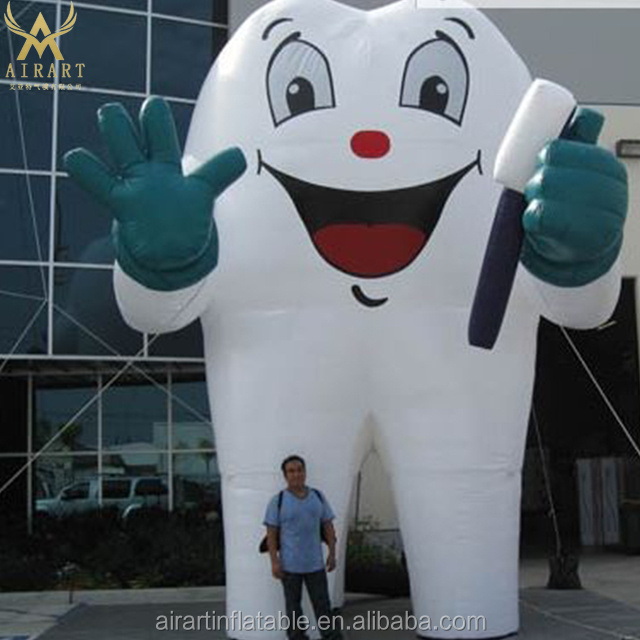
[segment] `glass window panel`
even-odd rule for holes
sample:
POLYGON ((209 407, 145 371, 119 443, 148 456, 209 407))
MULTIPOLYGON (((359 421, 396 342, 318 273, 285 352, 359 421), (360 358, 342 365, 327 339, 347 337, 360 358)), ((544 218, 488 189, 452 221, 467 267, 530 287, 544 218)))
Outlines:
MULTIPOLYGON (((63 53, 65 60, 71 63, 71 83, 87 86, 143 92, 145 88, 146 32, 146 17, 84 8, 78 10, 78 20, 73 30, 66 34, 63 41, 63 53), (75 65, 83 62, 86 66, 82 68, 82 78, 78 77, 78 70, 75 65)), ((66 19, 66 7, 63 11, 63 19, 66 19)))
POLYGON ((167 438, 167 404, 166 385, 162 389, 149 385, 132 385, 107 388, 103 396, 103 447, 108 451, 126 452, 166 448, 167 438))
POLYGON ((67 151, 77 147, 85 147, 108 162, 109 158, 106 146, 99 132, 97 122, 97 110, 106 103, 117 102, 121 103, 129 112, 135 122, 137 118, 143 100, 126 96, 117 96, 101 93, 93 93, 72 91, 68 92, 62 91, 59 95, 58 162, 58 167, 63 170, 62 157, 67 151))
POLYGON ((23 454, 27 452, 28 446, 28 416, 29 384, 27 376, 0 376, 0 425, 7 425, 0 429, 0 454, 12 453, 23 454))
POLYGON ((194 105, 180 103, 169 101, 172 111, 178 134, 181 149, 184 151, 185 144, 192 115, 194 109, 194 105))
POLYGON ((62 500, 85 500, 89 498, 89 493, 90 483, 85 481, 76 483, 66 488, 61 492, 60 496, 62 500))
POLYGON ((76 452, 95 451, 98 446, 97 432, 98 416, 98 401, 90 402, 97 399, 98 387, 95 379, 87 377, 86 386, 73 388, 43 388, 36 382, 34 417, 34 445, 36 449, 43 448, 57 433, 62 432, 47 449, 47 453, 72 451, 76 452))
POLYGON ((93 510, 99 508, 99 501, 97 459, 96 455, 83 455, 49 456, 44 455, 36 460, 34 476, 35 508, 36 513, 58 517, 62 517, 93 510))
POLYGON ((155 492, 149 491, 149 484, 146 491, 142 491, 143 495, 139 495, 137 491, 137 485, 143 478, 152 482, 161 482, 166 487, 167 461, 167 454, 157 453, 143 453, 135 452, 124 445, 118 448, 117 446, 111 447, 110 452, 103 457, 103 473, 106 482, 108 476, 123 476, 132 481, 131 492, 128 498, 133 501, 136 497, 143 498, 147 496, 155 497, 167 495, 168 491, 158 490, 157 483, 155 492))
POLYGON ((166 483, 160 478, 140 478, 135 482, 134 493, 135 496, 160 496, 168 494, 168 489, 166 483))
POLYGON ((153 9, 154 13, 179 16, 226 24, 228 23, 228 0, 153 0, 153 9))
POLYGON ((151 336, 149 344, 149 355, 159 357, 192 358, 203 358, 203 351, 202 332, 199 320, 195 321, 187 327, 179 331, 165 334, 158 336, 151 336))
POLYGON ((214 437, 210 419, 209 405, 205 380, 200 382, 172 383, 173 447, 177 449, 205 449, 214 447, 214 437))
POLYGON ((142 345, 142 335, 128 327, 122 318, 116 303, 113 289, 111 269, 91 269, 57 268, 55 272, 54 293, 54 350, 55 354, 80 355, 135 355, 141 353, 142 345))
POLYGON ((110 453, 103 458, 103 507, 110 508, 116 507, 126 517, 140 508, 168 508, 167 458, 166 454, 142 454, 123 451, 119 453, 110 453), (105 490, 106 485, 114 481, 114 477, 105 477, 109 474, 124 476, 116 481, 121 483, 126 475, 129 491, 127 495, 108 497, 109 492, 105 490))
MULTIPOLYGON (((25 471, 18 475, 0 496, 0 512, 4 518, 6 514, 14 514, 19 513, 20 520, 26 515, 27 497, 27 475, 25 471)), ((0 486, 2 486, 12 478, 23 468, 27 461, 27 456, 0 456, 0 486)))
POLYGON ((55 259, 61 262, 78 262, 88 264, 114 264, 115 254, 110 234, 112 222, 110 212, 94 199, 69 178, 57 178, 56 216, 56 236, 55 259))
POLYGON ((200 454, 178 454, 174 455, 173 471, 174 475, 174 508, 189 510, 195 509, 220 513, 220 479, 216 455, 212 452, 204 452, 200 454))
POLYGON ((0 267, 0 354, 39 354, 46 353, 47 343, 47 318, 46 305, 43 306, 44 292, 48 276, 47 268, 25 267, 0 267))
POLYGON ((225 29, 182 23, 160 19, 154 19, 152 41, 152 92, 163 95, 191 98, 195 99, 210 67, 226 41, 227 34, 225 29))
POLYGON ((16 260, 47 261, 49 253, 49 236, 50 178, 31 175, 6 175, 0 175, 0 219, 3 223, 3 229, 0 235, 0 255, 3 260, 16 260))
MULTIPOLYGON (((2 84, 0 88, 0 112, 3 116, 0 126, 0 135, 3 142, 0 146, 0 167, 49 170, 51 166, 52 113, 53 93, 48 91, 29 90, 11 90, 9 85, 2 84)), ((3 73, 6 73, 6 67, 2 67, 3 73)))
POLYGON ((147 12, 147 0, 84 0, 84 2, 88 4, 112 7, 132 9, 147 12))
MULTIPOLYGON (((44 18, 51 30, 55 28, 55 17, 56 9, 54 3, 28 2, 21 0, 11 0, 11 11, 14 19, 20 27, 29 32, 32 28, 40 12, 42 12, 44 18)), ((2 26, 2 33, 0 39, 0 69, 2 69, 2 77, 5 77, 10 62, 14 61, 14 71, 17 76, 22 75, 22 62, 17 62, 19 71, 16 70, 15 60, 17 59, 26 43, 25 38, 9 31, 3 21, 2 26)), ((40 61, 36 51, 33 46, 27 56, 25 63, 27 63, 27 75, 31 76, 33 72, 32 64, 40 61)), ((43 62, 54 59, 49 50, 44 55, 43 62)), ((3 13, 6 13, 6 5, 2 3, 3 13)))
POLYGON ((131 493, 131 480, 127 479, 103 479, 103 485, 102 489, 103 493, 103 500, 114 499, 120 499, 129 497, 131 493))

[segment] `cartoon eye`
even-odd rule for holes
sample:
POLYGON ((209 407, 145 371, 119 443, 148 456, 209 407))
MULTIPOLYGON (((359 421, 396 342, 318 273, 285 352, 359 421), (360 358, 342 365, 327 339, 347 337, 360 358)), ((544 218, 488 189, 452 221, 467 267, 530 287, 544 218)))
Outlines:
POLYGON ((422 44, 412 52, 407 61, 403 76, 400 102, 400 106, 419 109, 443 116, 457 124, 461 124, 466 104, 469 84, 469 75, 467 63, 461 51, 447 35, 437 32, 438 38, 422 44))
POLYGON ((326 56, 315 46, 307 42, 297 39, 298 33, 288 39, 275 51, 269 63, 267 74, 267 87, 269 102, 274 123, 277 126, 294 117, 313 111, 335 107, 335 98, 330 67, 326 56))

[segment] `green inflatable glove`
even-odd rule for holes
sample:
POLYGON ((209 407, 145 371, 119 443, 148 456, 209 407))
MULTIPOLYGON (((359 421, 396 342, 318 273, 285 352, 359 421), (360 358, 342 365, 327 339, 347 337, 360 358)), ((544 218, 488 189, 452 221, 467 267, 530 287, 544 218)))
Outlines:
POLYGON ((620 251, 628 202, 627 174, 624 165, 608 151, 595 145, 604 121, 599 113, 586 109, 578 109, 564 137, 551 142, 539 153, 536 173, 526 186, 525 195, 528 205, 522 218, 525 234, 520 262, 537 278, 554 285, 564 287, 582 286, 599 278, 611 268, 620 251))
POLYGON ((121 103, 106 104, 98 112, 99 129, 108 147, 113 164, 113 170, 86 149, 75 149, 65 154, 64 161, 69 174, 87 191, 110 209, 114 216, 113 237, 118 263, 127 274, 148 288, 163 291, 177 290, 198 282, 216 267, 218 259, 218 236, 212 213, 214 200, 246 170, 246 161, 240 149, 234 148, 221 152, 189 176, 184 176, 181 167, 181 154, 174 122, 169 106, 163 99, 151 97, 141 106, 139 131, 121 103))

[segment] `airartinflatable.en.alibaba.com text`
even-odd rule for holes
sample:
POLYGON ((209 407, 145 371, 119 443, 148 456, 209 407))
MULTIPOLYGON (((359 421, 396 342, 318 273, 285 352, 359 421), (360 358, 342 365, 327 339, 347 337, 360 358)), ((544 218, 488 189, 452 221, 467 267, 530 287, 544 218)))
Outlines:
POLYGON ((183 615, 171 611, 166 615, 157 615, 155 627, 157 631, 224 631, 228 632, 247 631, 287 631, 293 622, 300 631, 338 629, 344 631, 435 631, 439 630, 450 631, 486 631, 487 626, 485 617, 476 615, 443 616, 433 620, 428 615, 416 616, 408 612, 401 614, 388 615, 380 611, 372 610, 362 614, 357 614, 346 620, 342 615, 321 616, 314 625, 306 615, 294 616, 291 622, 284 612, 273 614, 244 615, 238 610, 226 615, 217 614, 214 610, 198 615, 183 615))

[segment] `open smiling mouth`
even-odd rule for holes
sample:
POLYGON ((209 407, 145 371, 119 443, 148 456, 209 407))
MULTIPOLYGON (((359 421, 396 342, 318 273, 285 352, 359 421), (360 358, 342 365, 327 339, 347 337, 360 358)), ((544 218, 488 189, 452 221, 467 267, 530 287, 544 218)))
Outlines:
POLYGON ((259 158, 259 170, 263 167, 281 184, 293 202, 305 226, 316 249, 325 261, 337 269, 352 276, 364 278, 376 278, 391 275, 407 267, 420 253, 434 231, 448 198, 463 177, 475 167, 481 172, 480 155, 479 150, 476 159, 465 167, 450 175, 432 182, 411 187, 384 191, 352 191, 323 186, 304 181, 280 171, 259 158))

